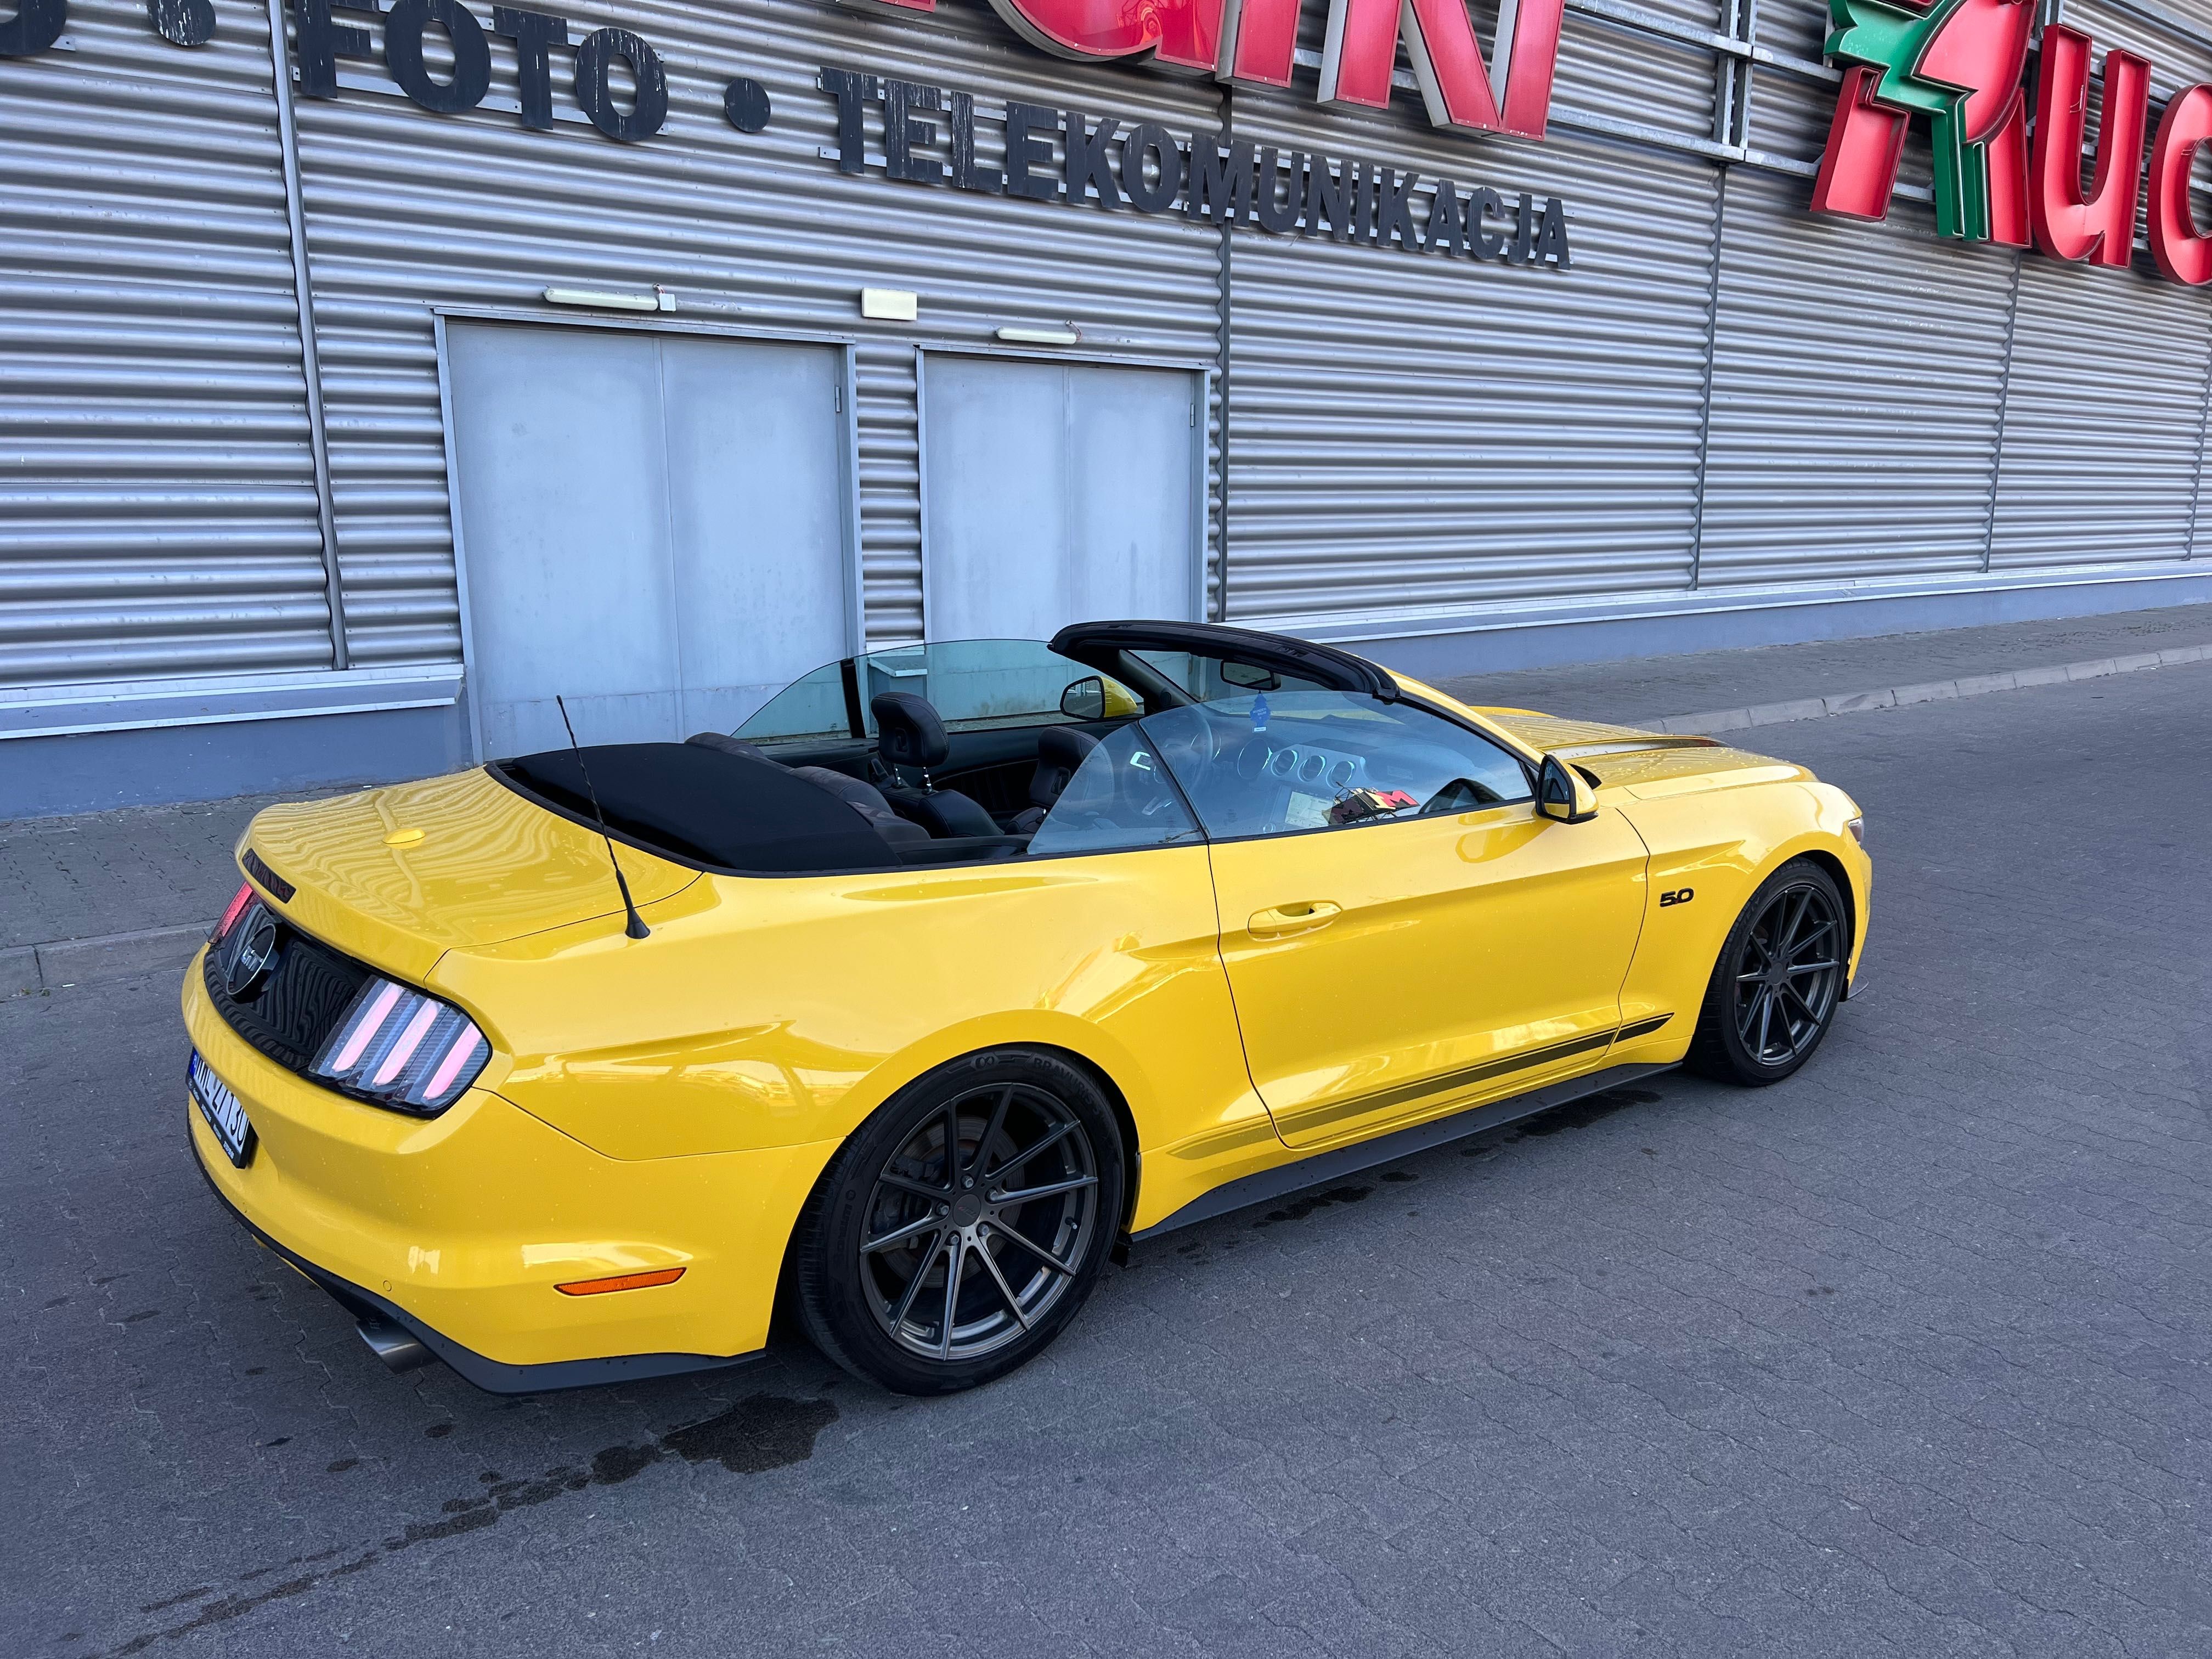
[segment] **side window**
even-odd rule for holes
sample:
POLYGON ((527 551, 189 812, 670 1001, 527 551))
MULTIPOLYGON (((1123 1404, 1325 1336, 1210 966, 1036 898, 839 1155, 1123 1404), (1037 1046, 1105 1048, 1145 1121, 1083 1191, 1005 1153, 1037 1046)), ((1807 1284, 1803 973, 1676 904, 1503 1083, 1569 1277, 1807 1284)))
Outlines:
POLYGON ((1486 738, 1422 709, 1340 692, 1284 690, 1219 699, 1151 717, 1142 723, 1188 797, 1210 836, 1247 837, 1464 812, 1530 799, 1529 780, 1518 760, 1486 738))
POLYGON ((1139 725, 1132 723, 1111 732, 1085 758, 1030 840, 1027 851, 1030 856, 1105 852, 1198 842, 1201 835, 1139 725))

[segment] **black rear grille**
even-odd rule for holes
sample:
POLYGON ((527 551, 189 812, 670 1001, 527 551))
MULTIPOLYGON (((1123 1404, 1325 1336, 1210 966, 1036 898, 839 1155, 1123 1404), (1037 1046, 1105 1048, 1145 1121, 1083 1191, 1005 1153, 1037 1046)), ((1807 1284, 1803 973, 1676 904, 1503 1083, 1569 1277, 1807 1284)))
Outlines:
POLYGON ((272 966, 257 986, 249 986, 245 997, 233 998, 225 981, 233 945, 252 933, 258 904, 238 920, 222 943, 209 950, 204 959, 204 982, 210 1000, 228 1024, 258 1051, 288 1069, 304 1074, 373 970, 277 919, 277 941, 272 966))

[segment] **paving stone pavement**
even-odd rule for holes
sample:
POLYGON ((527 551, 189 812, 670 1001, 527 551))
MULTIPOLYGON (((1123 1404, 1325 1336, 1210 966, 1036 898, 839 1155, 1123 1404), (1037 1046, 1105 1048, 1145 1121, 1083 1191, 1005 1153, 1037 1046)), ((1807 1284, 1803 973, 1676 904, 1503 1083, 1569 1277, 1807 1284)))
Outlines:
POLYGON ((255 796, 0 823, 0 951, 43 943, 211 922, 236 884, 233 852, 237 838, 255 813, 280 799, 308 799, 307 791, 296 797, 255 796))
POLYGON ((791 1341, 740 1372, 511 1401, 477 1394, 440 1367, 394 1378, 371 1361, 335 1305, 246 1238, 206 1193, 185 1148, 175 980, 149 977, 0 1003, 3 1318, 0 1652, 10 1655, 869 1655, 2034 1656, 2152 1659, 2212 1652, 2212 665, 1783 726, 1758 735, 1855 793, 1878 868, 1869 981, 1808 1069, 1778 1089, 1746 1092, 1675 1075, 1135 1249, 1054 1350, 998 1385, 948 1401, 902 1401, 849 1381, 791 1341))

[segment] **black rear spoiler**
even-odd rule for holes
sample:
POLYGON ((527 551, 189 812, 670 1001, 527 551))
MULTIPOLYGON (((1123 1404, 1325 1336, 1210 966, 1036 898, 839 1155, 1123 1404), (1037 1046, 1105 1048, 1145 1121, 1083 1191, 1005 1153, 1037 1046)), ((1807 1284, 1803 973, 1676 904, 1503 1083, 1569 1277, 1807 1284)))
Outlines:
POLYGON ((1204 656, 1226 658, 1312 682, 1329 690, 1366 695, 1384 702, 1398 702, 1403 694, 1395 678, 1376 665, 1333 647, 1272 634, 1220 625, 1170 621, 1121 620, 1077 623, 1060 629, 1048 643, 1053 652, 1109 673, 1119 672, 1115 653, 1131 650, 1185 651, 1204 656))

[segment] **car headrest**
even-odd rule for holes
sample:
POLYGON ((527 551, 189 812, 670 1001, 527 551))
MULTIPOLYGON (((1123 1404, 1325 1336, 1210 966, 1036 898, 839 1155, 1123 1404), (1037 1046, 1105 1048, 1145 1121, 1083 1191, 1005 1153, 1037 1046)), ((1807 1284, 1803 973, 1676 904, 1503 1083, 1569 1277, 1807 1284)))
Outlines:
POLYGON ((1036 766, 1030 784, 1029 799, 1033 805, 1050 808, 1058 799, 1090 752, 1097 746, 1099 739, 1079 729, 1066 726, 1047 727, 1040 735, 1036 766))
POLYGON ((887 764, 927 770, 942 764, 951 755, 950 739, 939 713, 927 699, 911 693, 884 692, 872 699, 871 708, 878 725, 879 755, 887 764))

